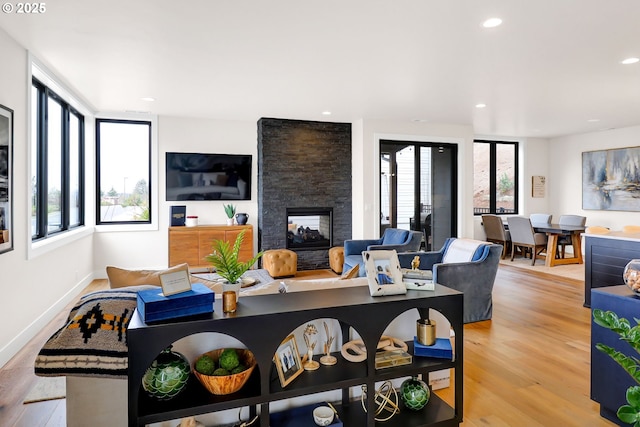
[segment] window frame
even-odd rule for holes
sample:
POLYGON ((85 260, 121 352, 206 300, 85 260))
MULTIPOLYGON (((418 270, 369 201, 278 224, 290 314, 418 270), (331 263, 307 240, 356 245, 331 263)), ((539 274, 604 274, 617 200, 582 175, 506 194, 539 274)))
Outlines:
MULTIPOLYGON (((519 215, 519 209, 520 188, 519 177, 519 141, 513 141, 476 139, 475 139, 472 143, 482 143, 489 144, 489 212, 476 212, 476 207, 473 205, 474 216, 480 216, 484 214, 505 215, 519 215), (498 144, 505 145, 512 145, 514 152, 514 205, 513 212, 498 212, 496 207, 497 205, 496 190, 498 181, 497 170, 497 148, 498 144)), ((476 177, 474 168, 474 185, 476 177)))
MULTIPOLYGON (((85 204, 86 198, 85 175, 85 147, 86 141, 85 124, 86 116, 77 109, 66 99, 39 78, 31 76, 31 89, 36 91, 36 104, 30 107, 36 109, 36 135, 31 135, 31 142, 35 141, 36 152, 30 154, 36 157, 37 166, 35 173, 37 177, 36 188, 36 230, 30 227, 31 241, 33 243, 47 240, 85 226, 86 220, 85 204), (50 99, 61 106, 61 159, 60 168, 61 172, 60 229, 50 230, 48 220, 48 186, 49 162, 48 103, 50 99), (78 120, 78 183, 79 219, 77 224, 70 224, 70 172, 70 115, 75 115, 78 120)), ((30 177, 34 175, 34 171, 30 171, 30 177)))
POLYGON ((145 229, 149 226, 157 227, 156 217, 155 213, 157 204, 153 202, 156 193, 157 185, 154 179, 157 174, 153 166, 157 150, 154 150, 154 146, 156 128, 156 122, 153 118, 102 116, 95 117, 95 206, 96 212, 95 219, 96 225, 98 230, 115 229, 119 226, 125 227, 124 230, 130 230, 132 226, 142 227, 145 229), (149 195, 148 199, 149 207, 149 219, 144 221, 102 221, 101 216, 100 173, 101 169, 100 148, 100 123, 125 123, 141 125, 142 124, 149 126, 148 142, 148 183, 149 195))

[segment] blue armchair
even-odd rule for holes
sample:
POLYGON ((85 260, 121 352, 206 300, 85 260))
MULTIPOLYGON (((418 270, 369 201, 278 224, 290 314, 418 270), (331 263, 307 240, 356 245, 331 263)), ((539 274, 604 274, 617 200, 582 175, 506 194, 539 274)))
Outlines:
POLYGON ((356 240, 346 240, 344 243, 344 257, 343 272, 347 271, 359 264, 359 276, 365 276, 366 274, 362 253, 363 251, 372 250, 395 250, 399 252, 419 251, 423 232, 391 228, 387 228, 380 239, 356 240))
POLYGON ((398 258, 402 268, 411 268, 411 262, 417 254, 420 258, 419 270, 432 270, 434 283, 446 286, 464 293, 464 312, 463 321, 467 323, 491 319, 492 313, 492 291, 502 251, 502 245, 466 239, 448 238, 440 251, 411 253, 399 253, 398 258), (456 240, 461 241, 454 244, 456 240))

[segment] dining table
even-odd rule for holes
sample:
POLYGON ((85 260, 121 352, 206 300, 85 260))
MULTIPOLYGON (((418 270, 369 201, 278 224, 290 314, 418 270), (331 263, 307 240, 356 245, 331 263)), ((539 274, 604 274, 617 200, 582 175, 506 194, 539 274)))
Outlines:
POLYGON ((538 223, 532 222, 532 227, 536 233, 545 233, 548 237, 547 248, 545 260, 545 266, 550 267, 559 265, 574 264, 582 264, 583 262, 581 243, 581 235, 587 227, 578 225, 566 225, 547 223, 538 223), (558 238, 564 235, 570 235, 573 249, 573 256, 570 257, 560 258, 557 251, 558 247, 558 238))

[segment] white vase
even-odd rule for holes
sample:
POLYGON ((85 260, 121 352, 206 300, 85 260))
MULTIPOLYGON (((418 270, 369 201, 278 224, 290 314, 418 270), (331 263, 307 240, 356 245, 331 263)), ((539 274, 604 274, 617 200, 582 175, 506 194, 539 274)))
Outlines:
POLYGON ((227 221, 227 225, 231 226, 234 225, 234 218, 228 218, 227 221))

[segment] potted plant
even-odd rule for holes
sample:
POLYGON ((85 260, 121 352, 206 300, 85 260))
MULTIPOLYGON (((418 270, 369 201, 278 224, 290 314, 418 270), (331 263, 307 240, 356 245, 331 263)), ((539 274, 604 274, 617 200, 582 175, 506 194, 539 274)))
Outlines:
POLYGON ((214 240, 212 244, 213 253, 204 258, 216 268, 216 273, 231 284, 237 283, 242 275, 262 256, 263 252, 259 252, 256 256, 246 262, 240 262, 238 258, 242 242, 244 238, 245 230, 239 233, 232 248, 228 241, 220 240, 214 240))
MULTIPOLYGON (((594 322, 598 325, 608 329, 618 334, 621 340, 626 341, 636 352, 640 353, 640 320, 635 319, 636 325, 632 327, 627 319, 618 317, 616 313, 599 309, 594 309, 593 314, 594 322)), ((635 427, 640 427, 640 386, 630 386, 626 392, 626 398, 628 405, 622 405, 617 412, 617 416, 622 422, 631 424, 635 427)), ((608 346, 598 342, 595 347, 600 351, 608 355, 616 362, 640 385, 640 360, 635 357, 626 355, 608 346)))
POLYGON ((234 218, 236 211, 236 207, 232 204, 231 203, 227 205, 223 205, 226 214, 228 218, 227 221, 227 225, 233 225, 234 223, 234 218))

